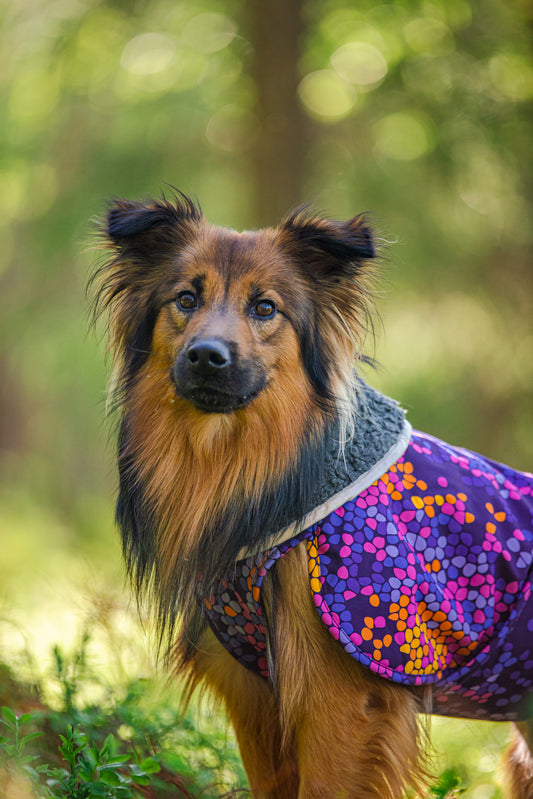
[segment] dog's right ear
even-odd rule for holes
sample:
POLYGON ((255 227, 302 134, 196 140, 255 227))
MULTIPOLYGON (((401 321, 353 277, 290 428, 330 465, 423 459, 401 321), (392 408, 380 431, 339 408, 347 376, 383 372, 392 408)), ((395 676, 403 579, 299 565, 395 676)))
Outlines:
POLYGON ((107 233, 110 239, 118 244, 124 240, 146 232, 156 227, 172 224, 173 220, 170 209, 157 203, 150 205, 124 200, 117 200, 110 207, 107 214, 107 233))
POLYGON ((143 249, 143 239, 149 238, 152 252, 155 244, 158 250, 167 243, 170 237, 176 244, 188 223, 200 221, 201 217, 201 210, 187 195, 179 194, 173 203, 163 199, 143 203, 120 199, 113 201, 108 209, 104 234, 112 246, 120 250, 126 249, 130 250, 143 249))
POLYGON ((95 272, 89 282, 89 287, 94 289, 92 304, 92 313, 94 321, 103 311, 108 311, 112 330, 112 346, 119 352, 139 353, 147 351, 165 274, 169 270, 165 265, 187 242, 194 234, 194 228, 203 220, 199 206, 183 194, 177 193, 172 202, 164 198, 143 203, 120 199, 113 201, 108 208, 107 215, 101 227, 101 235, 105 249, 112 253, 95 272))

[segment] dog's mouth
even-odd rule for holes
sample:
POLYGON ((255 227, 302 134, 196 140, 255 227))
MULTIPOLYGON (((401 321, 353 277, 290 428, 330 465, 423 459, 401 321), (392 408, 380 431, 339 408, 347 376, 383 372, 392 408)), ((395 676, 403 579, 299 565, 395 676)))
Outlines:
POLYGON ((197 387, 190 387, 185 391, 178 392, 185 399, 192 403, 197 409, 206 413, 230 413, 248 406, 259 394, 261 390, 253 391, 244 395, 230 393, 222 390, 206 386, 199 386, 197 387))

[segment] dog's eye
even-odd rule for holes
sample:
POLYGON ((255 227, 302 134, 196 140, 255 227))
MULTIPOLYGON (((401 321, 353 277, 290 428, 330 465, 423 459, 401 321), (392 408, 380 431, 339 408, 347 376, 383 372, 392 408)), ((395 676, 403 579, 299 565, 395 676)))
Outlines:
POLYGON ((178 296, 176 302, 177 306, 182 309, 187 310, 193 309, 197 307, 198 303, 197 299, 194 293, 190 291, 182 291, 178 296))
POLYGON ((267 319, 272 318, 275 314, 277 310, 275 303, 269 300, 262 300, 254 305, 252 310, 254 315, 262 319, 267 319))

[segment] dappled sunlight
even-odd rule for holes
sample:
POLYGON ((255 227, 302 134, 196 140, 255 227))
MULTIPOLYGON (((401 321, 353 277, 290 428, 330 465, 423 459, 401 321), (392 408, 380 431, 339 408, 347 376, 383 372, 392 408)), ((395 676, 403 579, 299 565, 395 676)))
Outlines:
POLYGON ((374 88, 385 78, 388 68, 387 62, 381 51, 372 45, 364 42, 351 42, 340 47, 331 57, 331 63, 336 72, 343 78, 361 88, 369 89, 374 88))
POLYGON ((4 170, 0 170, 0 183, 3 187, 3 191, 0 196, 0 214, 4 220, 20 220, 35 219, 47 213, 53 205, 58 193, 58 178, 56 170, 51 163, 38 163, 30 164, 23 160, 13 162, 4 170))
POLYGON ((496 89, 511 100, 523 101, 533 98, 533 66, 525 56, 515 53, 510 52, 497 54, 489 60, 489 75, 496 89))
MULTIPOLYGON (((132 641, 135 615, 135 602, 128 611, 128 594, 126 590, 118 540, 111 526, 109 517, 101 520, 110 537, 99 548, 96 535, 91 547, 71 546, 80 535, 49 509, 26 500, 22 508, 4 507, 0 515, 0 527, 6 534, 0 568, 0 638, 3 656, 8 662, 19 658, 24 651, 31 653, 31 663, 26 663, 26 668, 36 669, 38 678, 44 678, 51 668, 54 645, 69 649, 76 646, 83 629, 88 628, 98 652, 96 658, 104 670, 109 673, 105 646, 97 640, 102 638, 101 609, 107 601, 110 607, 116 604, 115 621, 122 634, 130 632, 132 641), (122 600, 117 598, 122 589, 122 600)), ((129 658, 132 672, 139 667, 138 654, 129 658)), ((123 650, 124 661, 128 657, 123 650)))
POLYGON ((192 17, 184 27, 180 38, 184 46, 191 48, 203 53, 213 53, 223 49, 231 43, 237 34, 237 26, 231 18, 222 14, 207 12, 192 17))
POLYGON ((377 122, 374 127, 377 153, 401 161, 410 161, 421 157, 433 148, 435 141, 431 120, 418 112, 409 113, 399 112, 387 116, 377 122))
POLYGON ((445 23, 439 19, 429 16, 414 18, 404 25, 403 31, 406 42, 413 51, 428 56, 436 57, 449 55, 455 50, 455 44, 451 31, 445 23))
POLYGON ((322 69, 307 74, 302 80, 298 88, 300 97, 304 105, 312 115, 324 121, 335 122, 347 116, 353 109, 357 101, 357 94, 351 85, 334 71, 329 69, 322 69))
POLYGON ((146 33, 137 36, 130 40, 123 50, 120 59, 121 66, 136 75, 151 75, 168 69, 176 57, 176 42, 169 36, 159 33, 146 33))

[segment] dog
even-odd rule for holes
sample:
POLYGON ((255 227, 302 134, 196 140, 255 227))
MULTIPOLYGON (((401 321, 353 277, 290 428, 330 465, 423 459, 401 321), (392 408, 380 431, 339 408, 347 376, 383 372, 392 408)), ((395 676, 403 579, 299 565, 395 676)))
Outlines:
POLYGON ((118 449, 119 493, 117 513, 127 568, 137 593, 153 601, 160 637, 173 670, 186 682, 186 700, 201 685, 223 702, 234 727, 253 796, 265 799, 399 799, 408 788, 422 794, 428 777, 424 731, 417 719, 426 713, 516 721, 516 736, 506 759, 511 799, 532 799, 533 602, 531 594, 533 535, 533 477, 413 431, 399 405, 370 388, 357 374, 372 321, 372 291, 376 275, 374 237, 363 215, 337 222, 300 209, 287 216, 278 227, 243 233, 210 225, 195 202, 179 192, 171 199, 111 202, 102 231, 107 257, 95 274, 95 315, 107 313, 114 364, 111 394, 119 414, 118 449))

